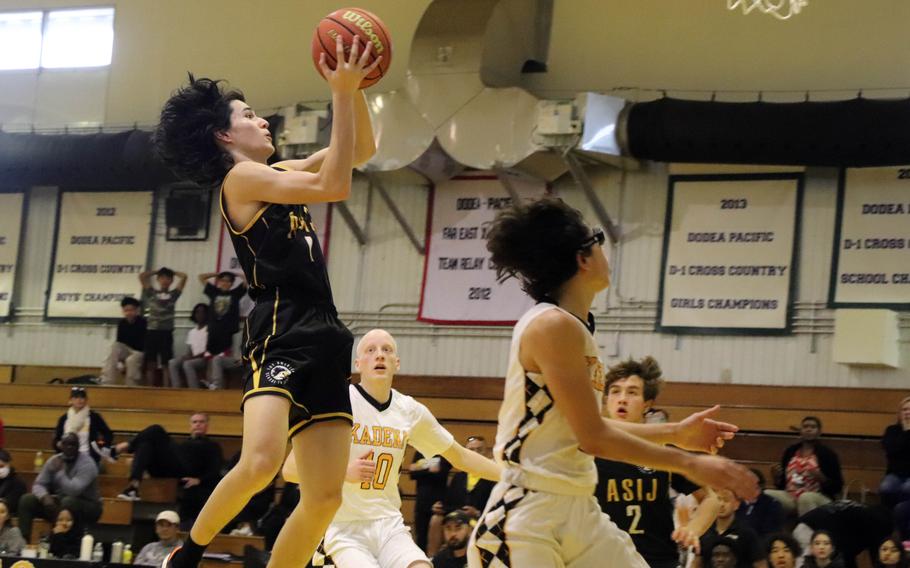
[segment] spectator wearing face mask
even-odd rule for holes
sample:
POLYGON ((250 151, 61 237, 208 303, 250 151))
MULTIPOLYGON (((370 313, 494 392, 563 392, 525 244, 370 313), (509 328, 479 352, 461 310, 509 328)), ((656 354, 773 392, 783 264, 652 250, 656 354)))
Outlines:
POLYGON ((0 449, 0 498, 6 502, 12 516, 17 513, 18 503, 21 497, 25 494, 27 489, 25 483, 17 474, 11 463, 11 456, 7 451, 0 449))

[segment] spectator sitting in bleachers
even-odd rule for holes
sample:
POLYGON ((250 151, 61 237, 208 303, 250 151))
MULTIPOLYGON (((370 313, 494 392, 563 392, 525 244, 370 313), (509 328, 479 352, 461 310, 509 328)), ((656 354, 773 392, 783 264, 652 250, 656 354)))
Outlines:
POLYGON ((144 353, 144 364, 147 376, 147 383, 150 387, 155 384, 155 374, 157 369, 165 369, 173 356, 173 335, 175 315, 175 307, 185 285, 187 277, 185 273, 162 267, 155 273, 158 289, 153 288, 151 281, 152 271, 145 271, 138 276, 142 286, 142 300, 147 316, 148 321, 144 353), (169 288, 175 279, 175 275, 178 280, 174 289, 169 288))
POLYGON ((80 554, 81 540, 84 534, 84 530, 79 521, 78 513, 64 506, 58 511, 49 540, 49 552, 56 558, 78 558, 80 554))
POLYGON ((130 386, 139 385, 141 379, 147 322, 141 315, 141 304, 137 299, 130 297, 124 297, 121 302, 123 317, 118 324, 116 339, 111 348, 102 370, 101 377, 101 384, 113 384, 122 383, 119 379, 119 371, 125 369, 126 384, 130 386))
POLYGON ((79 451, 90 456, 95 460, 96 464, 100 462, 104 449, 109 449, 113 441, 113 434, 103 418, 100 414, 90 409, 88 405, 88 397, 87 390, 83 387, 73 387, 70 392, 69 404, 71 408, 59 418, 56 426, 53 442, 54 451, 61 451, 61 441, 64 435, 72 433, 77 435, 79 442, 79 451))
POLYGON ((195 412, 190 418, 190 437, 182 442, 175 442, 161 425, 153 425, 138 433, 132 441, 116 444, 117 453, 129 452, 133 454, 129 483, 117 498, 136 501, 140 500, 139 487, 144 474, 148 473, 152 477, 180 479, 182 490, 178 498, 181 522, 190 527, 220 479, 222 459, 221 445, 207 437, 209 422, 208 414, 195 412))
POLYGON ((843 568, 844 565, 833 542, 833 538, 829 532, 824 530, 818 530, 813 533, 810 541, 809 552, 804 558, 802 566, 805 568, 843 568))
POLYGON ((893 524, 890 512, 886 507, 866 505, 846 500, 839 500, 816 508, 800 518, 793 535, 803 548, 808 548, 811 542, 811 535, 818 530, 825 530, 831 535, 833 544, 839 552, 844 565, 848 568, 857 567, 856 556, 867 550, 874 557, 879 543, 893 532, 893 524))
POLYGON ((0 499, 4 500, 6 503, 11 515, 15 515, 17 511, 19 500, 26 492, 26 484, 17 474, 11 463, 11 456, 6 450, 0 449, 0 499))
POLYGON ((94 523, 102 514, 102 504, 97 484, 98 470, 97 465, 91 457, 79 451, 79 440, 75 433, 63 435, 60 445, 61 452, 53 456, 44 464, 33 485, 32 492, 21 496, 18 511, 20 529, 27 540, 30 538, 32 521, 37 516, 48 520, 56 518, 57 511, 61 508, 71 509, 83 522, 94 523))
POLYGON ((720 538, 712 541, 709 549, 702 551, 704 558, 708 559, 708 565, 712 568, 734 568, 739 565, 740 561, 737 555, 738 550, 734 541, 728 538, 720 538))
POLYGON ((183 540, 178 538, 178 533, 180 522, 180 516, 174 511, 166 510, 161 512, 156 516, 155 531, 159 540, 146 544, 135 558, 134 564, 141 565, 161 566, 164 559, 177 547, 183 545, 183 540))
POLYGON ((742 501, 736 513, 737 521, 750 527, 760 538, 782 530, 783 516, 782 503, 764 493, 765 480, 764 476, 759 469, 750 469, 755 475, 761 492, 754 501, 742 501))
POLYGON ((880 485, 879 492, 882 504, 892 507, 910 499, 910 397, 905 397, 900 404, 897 423, 888 426, 883 433, 882 442, 887 462, 886 474, 880 485))
POLYGON ((179 357, 172 358, 168 363, 169 371, 170 386, 176 388, 182 387, 181 370, 186 379, 187 386, 192 389, 196 389, 200 387, 198 375, 200 371, 205 375, 205 370, 207 365, 206 350, 208 338, 208 331, 207 327, 209 310, 209 306, 203 303, 199 303, 194 306, 190 319, 194 322, 196 326, 188 331, 186 341, 186 353, 179 357))
POLYGON ((433 568, 465 568, 467 564, 467 544, 477 517, 461 509, 457 509, 448 513, 443 520, 444 546, 433 558, 433 568))
POLYGON ((239 365, 238 359, 232 355, 233 336, 239 331, 240 319, 240 301, 247 292, 247 287, 243 281, 235 287, 236 275, 231 272, 224 271, 219 273, 204 273, 199 275, 199 280, 204 286, 204 294, 210 298, 210 315, 208 329, 208 341, 207 350, 211 358, 211 378, 209 389, 222 389, 225 385, 224 377, 225 371, 239 365), (208 280, 214 277, 216 282, 213 286, 208 280))
POLYGON ((768 538, 766 549, 767 562, 770 568, 795 568, 798 559, 801 554, 801 548, 798 542, 788 533, 777 533, 768 538))
POLYGON ((12 526, 11 519, 12 515, 9 504, 5 499, 0 499, 0 555, 18 555, 25 546, 26 542, 19 529, 19 528, 12 526))
POLYGON ((752 529, 738 521, 735 514, 740 504, 740 499, 730 490, 717 490, 716 492, 720 505, 715 522, 704 534, 700 539, 700 549, 703 555, 695 559, 695 566, 710 566, 710 559, 706 552, 712 549, 713 542, 719 539, 727 539, 734 543, 735 556, 738 560, 737 568, 765 568, 766 564, 760 540, 752 529))
POLYGON ((907 568, 909 564, 907 554, 901 547, 901 543, 892 537, 888 537, 881 542, 872 556, 872 564, 877 568, 907 568))
POLYGON ((772 469, 777 489, 765 492, 781 503, 786 514, 796 513, 801 516, 821 505, 828 503, 837 498, 843 487, 843 479, 838 455, 820 441, 822 426, 820 419, 813 416, 808 416, 802 419, 800 430, 800 441, 790 446, 784 451, 780 464, 775 464, 772 469))

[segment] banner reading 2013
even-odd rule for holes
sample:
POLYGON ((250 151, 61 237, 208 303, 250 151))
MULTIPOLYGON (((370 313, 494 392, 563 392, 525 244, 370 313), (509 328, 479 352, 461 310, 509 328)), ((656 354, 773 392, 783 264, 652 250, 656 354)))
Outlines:
MULTIPOLYGON (((521 289, 516 279, 509 279, 499 284, 486 247, 486 231, 490 223, 500 211, 511 206, 512 201, 497 177, 488 175, 460 176, 439 184, 434 188, 422 294, 418 320, 436 323, 504 325, 513 323, 534 303, 521 289)), ((545 183, 515 178, 510 183, 520 197, 530 199, 543 196, 546 191, 545 183)))
POLYGON ((121 318, 120 300, 125 296, 135 296, 141 291, 138 276, 145 268, 148 260, 150 231, 153 214, 153 192, 97 192, 63 191, 60 197, 58 221, 50 288, 46 310, 48 318, 121 318))
POLYGON ((744 174, 740 175, 674 176, 670 178, 670 191, 665 232, 658 330, 691 333, 785 333, 789 331, 796 246, 797 220, 802 178, 800 174, 744 174))
POLYGON ((838 200, 836 234, 829 302, 832 307, 864 307, 910 309, 910 166, 894 167, 846 169, 842 174, 838 200))
POLYGON ((0 193, 0 322, 8 319, 10 315, 18 255, 23 209, 24 193, 0 193))

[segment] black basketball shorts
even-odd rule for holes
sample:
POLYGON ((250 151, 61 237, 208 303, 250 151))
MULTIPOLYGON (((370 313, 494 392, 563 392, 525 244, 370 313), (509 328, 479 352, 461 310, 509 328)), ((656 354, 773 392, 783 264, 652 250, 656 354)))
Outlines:
POLYGON ((263 395, 283 396, 291 402, 288 437, 292 437, 310 425, 327 420, 343 420, 353 424, 353 420, 348 387, 350 378, 353 335, 339 319, 333 305, 309 305, 297 298, 282 298, 278 289, 273 297, 260 297, 247 319, 246 336, 243 357, 248 366, 245 370, 243 404, 251 397, 263 395))

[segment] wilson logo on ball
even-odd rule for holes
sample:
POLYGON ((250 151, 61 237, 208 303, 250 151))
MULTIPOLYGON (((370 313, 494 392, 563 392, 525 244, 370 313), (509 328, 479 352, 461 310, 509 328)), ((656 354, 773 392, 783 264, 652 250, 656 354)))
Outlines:
POLYGON ((342 16, 344 19, 353 23, 365 33, 373 45, 375 54, 382 54, 385 50, 385 46, 380 38, 373 28, 373 22, 357 12, 348 10, 342 16))

